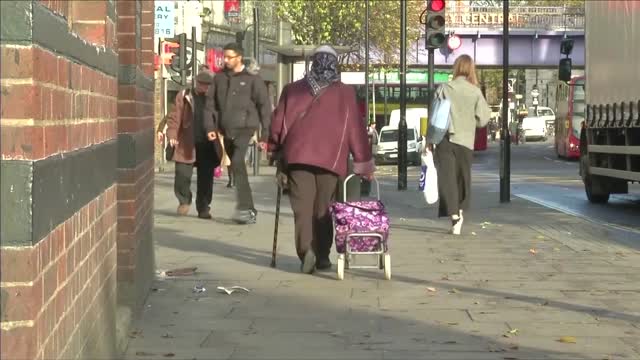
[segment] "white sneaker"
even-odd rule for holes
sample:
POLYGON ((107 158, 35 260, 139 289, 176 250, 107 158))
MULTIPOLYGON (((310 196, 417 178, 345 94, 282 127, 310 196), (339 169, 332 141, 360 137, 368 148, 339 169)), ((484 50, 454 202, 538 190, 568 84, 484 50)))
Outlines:
POLYGON ((463 222, 462 210, 461 212, 460 210, 460 215, 453 215, 452 218, 452 228, 451 233, 454 235, 460 235, 461 233, 461 229, 463 222))
POLYGON ((316 258, 315 254, 312 249, 309 249, 305 255, 301 268, 301 271, 306 274, 310 274, 314 272, 316 263, 316 258))

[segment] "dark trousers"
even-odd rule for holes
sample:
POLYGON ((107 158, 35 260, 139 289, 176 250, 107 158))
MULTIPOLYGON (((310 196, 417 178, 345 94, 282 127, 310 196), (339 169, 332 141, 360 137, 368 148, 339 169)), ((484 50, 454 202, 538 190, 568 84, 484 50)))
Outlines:
POLYGON ((180 205, 189 205, 192 203, 191 181, 194 165, 197 169, 196 210, 200 212, 209 210, 213 195, 214 169, 218 166, 220 162, 214 146, 213 142, 208 142, 204 143, 196 143, 195 147, 196 151, 196 164, 191 164, 176 162, 175 167, 174 191, 180 205))
POLYGON ((253 130, 242 130, 231 134, 227 134, 224 139, 225 143, 225 149, 230 157, 231 165, 231 171, 236 188, 236 196, 237 200, 236 209, 241 211, 250 210, 255 210, 254 206, 251 187, 249 183, 247 170, 245 160, 250 141, 254 132, 253 130))
POLYGON ((288 170, 289 178, 289 197, 294 214, 295 228, 295 243, 298 256, 302 260, 309 249, 312 248, 319 258, 328 258, 333 240, 333 226, 329 208, 336 195, 338 180, 338 176, 325 170, 309 166, 292 165, 288 170))
POLYGON ((439 217, 445 217, 459 214, 459 210, 467 211, 470 203, 471 181, 471 169, 473 154, 472 150, 460 145, 450 142, 446 136, 440 144, 436 146, 434 158, 438 175, 439 207, 439 217))

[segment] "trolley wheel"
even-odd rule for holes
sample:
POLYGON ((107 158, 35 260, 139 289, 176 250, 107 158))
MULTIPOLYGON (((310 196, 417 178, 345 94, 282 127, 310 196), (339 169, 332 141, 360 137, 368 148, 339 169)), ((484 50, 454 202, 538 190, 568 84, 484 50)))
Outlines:
POLYGON ((391 279, 391 263, 390 254, 384 254, 384 273, 386 281, 391 279))
POLYGON ((342 280, 344 279, 345 263, 345 257, 343 254, 339 254, 341 255, 338 255, 337 264, 337 278, 338 280, 342 280))

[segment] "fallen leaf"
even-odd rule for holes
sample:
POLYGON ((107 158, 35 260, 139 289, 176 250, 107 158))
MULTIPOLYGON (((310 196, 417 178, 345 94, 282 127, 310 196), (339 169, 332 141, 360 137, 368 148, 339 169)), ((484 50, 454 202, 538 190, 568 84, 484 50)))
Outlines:
POLYGON ((183 268, 173 269, 165 272, 166 276, 187 276, 194 275, 197 269, 197 267, 189 267, 187 268, 183 268))
POLYGON ((431 292, 435 292, 437 291, 436 288, 432 287, 427 287, 427 289, 426 287, 427 291, 431 292))
POLYGON ((173 357, 176 355, 173 353, 167 353, 162 356, 166 357, 173 357))
POLYGON ((513 329, 508 332, 511 334, 517 334, 518 331, 520 331, 516 328, 517 329, 513 329))
POLYGON ((564 343, 568 343, 575 344, 577 341, 575 337, 571 336, 564 336, 559 339, 558 338, 558 342, 564 343))
POLYGON ((448 292, 451 293, 458 293, 459 291, 458 290, 454 288, 455 289, 452 289, 448 292))
POLYGON ((480 228, 485 229, 486 229, 486 225, 485 227, 484 225, 480 228))
POLYGON ((554 251, 560 251, 560 248, 556 248, 558 247, 554 248, 554 251))
POLYGON ((545 236, 539 235, 535 238, 542 240, 546 239, 545 236))
POLYGON ((481 303, 479 301, 475 301, 474 303, 475 305, 479 305, 481 303))
POLYGON ((442 277, 441 280, 445 281, 449 281, 450 280, 448 275, 446 275, 442 277))
POLYGON ((475 232, 470 233, 474 236, 475 236, 478 234, 475 232))
POLYGON ((155 356, 155 354, 146 352, 144 351, 138 351, 137 353, 136 351, 136 356, 155 356))
POLYGON ((455 322, 450 322, 446 324, 454 326, 456 325, 459 325, 459 323, 455 322))
POLYGON ((510 346, 510 349, 513 350, 518 350, 519 348, 519 346, 514 344, 510 346))
POLYGON ((534 248, 530 248, 532 249, 529 249, 529 253, 533 254, 534 256, 537 252, 534 248))
POLYGON ((169 333, 165 333, 163 336, 162 334, 162 338, 174 338, 174 336, 169 333))

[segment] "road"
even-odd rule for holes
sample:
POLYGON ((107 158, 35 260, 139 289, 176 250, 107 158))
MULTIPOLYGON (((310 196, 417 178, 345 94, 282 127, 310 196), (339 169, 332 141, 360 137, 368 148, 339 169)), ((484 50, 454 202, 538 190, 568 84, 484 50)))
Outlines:
MULTIPOLYGON (((607 205, 591 204, 586 198, 583 185, 579 175, 579 162, 558 159, 554 152, 552 140, 545 142, 529 142, 523 145, 512 145, 512 196, 520 197, 556 210, 580 217, 599 224, 640 232, 640 184, 630 184, 630 195, 613 195, 607 205)), ((499 144, 490 144, 487 151, 475 153, 473 169, 473 181, 477 184, 483 184, 486 190, 499 196, 499 144)), ((397 172, 397 165, 386 165, 378 167, 380 174, 387 178, 387 183, 397 172)), ((416 186, 419 175, 419 167, 410 167, 408 171, 408 186, 416 186)))

